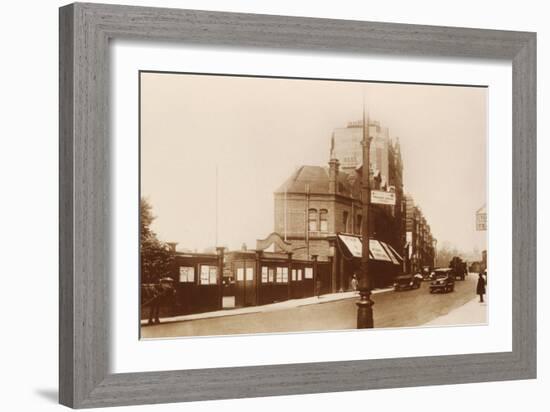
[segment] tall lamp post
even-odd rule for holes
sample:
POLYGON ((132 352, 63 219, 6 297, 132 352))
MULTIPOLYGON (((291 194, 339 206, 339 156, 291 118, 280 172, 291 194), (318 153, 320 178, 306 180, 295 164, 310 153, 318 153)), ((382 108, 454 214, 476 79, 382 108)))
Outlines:
POLYGON ((369 119, 365 117, 365 109, 363 105, 363 128, 362 151, 363 158, 361 191, 362 205, 362 226, 361 230, 362 238, 362 247, 361 272, 358 286, 360 298, 356 304, 358 308, 357 315, 357 329, 374 328, 373 313, 373 307, 374 303, 371 299, 371 291, 372 285, 369 270, 369 257, 370 209, 371 196, 370 181, 370 145, 372 139, 369 132, 369 119))

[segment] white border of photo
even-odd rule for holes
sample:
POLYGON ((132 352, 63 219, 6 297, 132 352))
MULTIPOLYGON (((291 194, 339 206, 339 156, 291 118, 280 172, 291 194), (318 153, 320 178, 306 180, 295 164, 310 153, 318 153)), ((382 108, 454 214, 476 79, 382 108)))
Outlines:
POLYGON ((111 209, 113 226, 111 230, 110 306, 111 372, 116 373, 334 361, 512 351, 512 66, 502 61, 373 56, 321 53, 303 53, 254 49, 199 47, 134 42, 117 40, 111 44, 112 65, 111 70, 111 209), (138 70, 257 75, 452 84, 488 85, 488 93, 488 255, 491 278, 489 285, 488 324, 484 325, 333 331, 303 333, 242 335, 144 340, 139 339, 138 265, 139 259, 138 218, 139 214, 138 131, 138 70))

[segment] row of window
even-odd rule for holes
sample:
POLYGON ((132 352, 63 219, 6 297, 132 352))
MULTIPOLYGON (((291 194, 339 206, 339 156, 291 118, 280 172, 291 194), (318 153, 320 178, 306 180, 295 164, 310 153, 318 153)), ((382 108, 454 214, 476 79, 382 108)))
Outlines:
MULTIPOLYGON (((308 209, 308 232, 328 232, 328 209, 320 209, 318 212, 317 209, 308 209)), ((349 215, 349 211, 343 211, 342 220, 344 231, 348 233, 352 232, 357 233, 361 233, 362 219, 362 215, 357 215, 354 224, 356 228, 350 228, 349 215)))
POLYGON ((318 232, 316 231, 324 232, 328 232, 328 209, 321 209, 318 213, 317 209, 309 209, 308 214, 308 230, 311 232, 318 232))
MULTIPOLYGON (((204 265, 200 265, 199 274, 200 272, 199 283, 201 285, 213 285, 217 284, 217 276, 218 270, 217 266, 204 265)), ((179 271, 179 279, 180 283, 195 283, 195 268, 191 266, 180 266, 179 271)))
POLYGON ((361 233, 362 225, 362 215, 358 214, 356 217, 354 224, 355 226, 354 230, 350 230, 349 213, 348 211, 343 211, 343 219, 342 223, 343 223, 344 232, 349 233, 361 233))
MULTIPOLYGON (((261 283, 288 283, 288 267, 283 267, 269 268, 263 265, 261 275, 261 283)), ((213 285, 217 284, 217 266, 200 265, 200 270, 199 285, 213 285)), ((195 283, 195 268, 191 266, 180 266, 179 271, 179 279, 180 283, 195 283)), ((313 279, 313 268, 307 267, 304 269, 291 269, 291 281, 301 281, 304 279, 313 279)), ((252 267, 246 268, 237 268, 236 281, 253 281, 254 271, 252 267)))
MULTIPOLYGON (((263 266, 261 276, 261 283, 288 283, 288 267, 284 267, 270 268, 263 266)), ((304 279, 313 279, 313 268, 307 266, 304 270, 300 269, 291 269, 291 281, 301 281, 304 279)))

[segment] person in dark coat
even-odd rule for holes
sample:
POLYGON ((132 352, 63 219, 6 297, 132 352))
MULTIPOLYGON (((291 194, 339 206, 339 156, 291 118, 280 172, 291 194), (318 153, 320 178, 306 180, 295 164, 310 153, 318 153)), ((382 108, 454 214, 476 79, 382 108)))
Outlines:
POLYGON ((484 302, 484 295, 486 292, 486 282, 481 272, 479 275, 477 285, 476 292, 480 297, 480 302, 484 302))

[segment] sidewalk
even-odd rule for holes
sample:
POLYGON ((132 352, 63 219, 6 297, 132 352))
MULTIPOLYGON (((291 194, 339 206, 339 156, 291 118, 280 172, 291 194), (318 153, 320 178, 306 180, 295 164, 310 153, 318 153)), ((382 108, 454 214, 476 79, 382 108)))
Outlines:
POLYGON ((445 315, 440 316, 421 326, 459 325, 464 323, 471 324, 487 324, 487 296, 485 296, 485 303, 479 303, 479 296, 469 301, 465 304, 451 311, 445 315))
MULTIPOLYGON (((161 323, 168 323, 192 320, 214 318, 229 316, 266 312, 288 309, 317 304, 321 304, 341 300, 353 298, 358 298, 358 292, 342 292, 299 299, 293 299, 265 305, 247 307, 232 309, 226 309, 210 312, 170 317, 160 318, 161 323)), ((392 291, 394 288, 374 289, 371 294, 377 294, 392 291)), ((147 319, 142 319, 140 325, 147 325, 147 319)))

